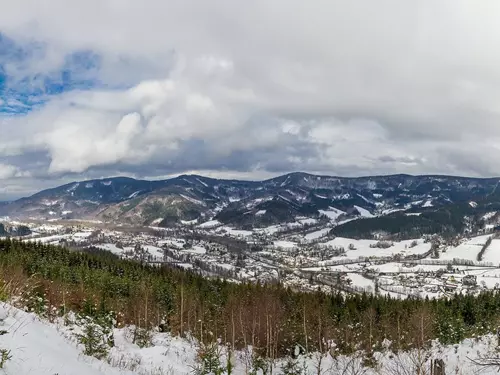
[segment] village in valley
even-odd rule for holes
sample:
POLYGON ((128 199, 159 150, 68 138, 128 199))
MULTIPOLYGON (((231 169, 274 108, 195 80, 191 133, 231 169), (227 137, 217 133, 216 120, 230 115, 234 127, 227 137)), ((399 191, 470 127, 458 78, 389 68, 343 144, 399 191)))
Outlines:
POLYGON ((263 282, 278 283, 296 290, 321 290, 325 292, 365 293, 391 296, 397 298, 417 298, 450 296, 455 293, 468 293, 477 294, 483 290, 500 289, 500 241, 497 237, 496 228, 490 225, 480 233, 444 239, 436 234, 402 241, 393 241, 386 238, 374 239, 359 239, 335 237, 330 230, 336 223, 298 217, 295 222, 250 230, 234 229, 215 220, 210 220, 203 223, 187 222, 180 226, 169 228, 151 226, 143 227, 134 227, 123 225, 111 225, 97 221, 56 220, 45 222, 11 222, 7 225, 29 228, 30 234, 19 238, 23 241, 39 241, 46 244, 62 245, 77 251, 108 251, 118 256, 153 265, 184 268, 200 273, 207 277, 222 278, 232 282, 263 282))

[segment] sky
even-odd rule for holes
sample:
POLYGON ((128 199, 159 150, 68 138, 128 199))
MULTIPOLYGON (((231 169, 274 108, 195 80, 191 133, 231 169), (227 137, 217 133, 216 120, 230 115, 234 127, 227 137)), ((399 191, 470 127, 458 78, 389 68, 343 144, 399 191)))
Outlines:
POLYGON ((334 0, 208 0, 49 0, 18 0, 5 2, 0 13, 0 199, 12 199, 74 180, 122 175, 140 178, 163 178, 184 173, 194 173, 223 178, 262 179, 293 171, 349 176, 401 173, 500 176, 500 5, 499 1, 421 0, 338 1, 334 0))

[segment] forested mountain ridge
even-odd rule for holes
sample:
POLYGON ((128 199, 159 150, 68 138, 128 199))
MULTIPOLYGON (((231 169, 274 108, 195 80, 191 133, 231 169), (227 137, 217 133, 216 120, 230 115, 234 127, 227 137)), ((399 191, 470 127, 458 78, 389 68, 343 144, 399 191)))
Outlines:
MULTIPOLYGON (((390 219, 381 221, 377 218, 388 216, 395 217, 423 228, 423 232, 448 230, 459 231, 464 229, 464 216, 480 217, 482 213, 495 210, 500 204, 499 178, 477 178, 446 176, 421 176, 397 175, 351 178, 313 175, 305 173, 291 173, 268 180, 256 181, 222 180, 193 175, 185 175, 166 180, 150 181, 122 177, 76 182, 40 192, 28 197, 0 206, 0 212, 11 217, 52 219, 57 218, 88 219, 144 225, 154 225, 170 226, 190 222, 200 223, 213 219, 236 227, 251 228, 293 221, 296 217, 323 218, 340 222, 355 218, 372 218, 370 225, 374 230, 385 230, 390 219), (437 224, 446 216, 452 219, 445 225, 437 224)), ((346 223, 347 229, 358 224, 346 223)))

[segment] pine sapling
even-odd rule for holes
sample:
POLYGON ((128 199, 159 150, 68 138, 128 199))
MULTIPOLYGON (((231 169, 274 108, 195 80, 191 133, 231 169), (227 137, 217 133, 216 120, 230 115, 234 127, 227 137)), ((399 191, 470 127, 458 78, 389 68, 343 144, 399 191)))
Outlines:
POLYGON ((12 358, 11 353, 11 351, 6 349, 0 349, 0 369, 3 369, 5 366, 6 362, 12 358))
MULTIPOLYGON (((226 370, 223 365, 221 361, 221 351, 217 342, 209 345, 205 345, 200 349, 198 353, 199 364, 194 370, 195 375, 221 375, 226 374, 226 370)), ((232 366, 231 369, 232 372, 232 366)))
POLYGON ((89 320, 85 325, 81 334, 76 334, 79 343, 84 345, 84 354, 95 357, 95 358, 102 359, 106 357, 112 342, 110 342, 108 332, 106 328, 102 326, 91 320, 89 320))

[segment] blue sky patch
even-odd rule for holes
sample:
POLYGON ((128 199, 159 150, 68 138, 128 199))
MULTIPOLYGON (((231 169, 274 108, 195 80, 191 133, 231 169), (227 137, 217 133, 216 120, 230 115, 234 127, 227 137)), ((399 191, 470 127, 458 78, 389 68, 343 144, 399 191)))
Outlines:
POLYGON ((79 51, 68 55, 58 71, 31 71, 30 66, 34 59, 44 58, 45 48, 43 44, 33 42, 21 46, 11 39, 0 33, 0 114, 11 115, 26 114, 36 107, 44 104, 53 96, 74 90, 87 90, 106 86, 99 80, 99 71, 101 64, 101 56, 91 51, 79 51))

